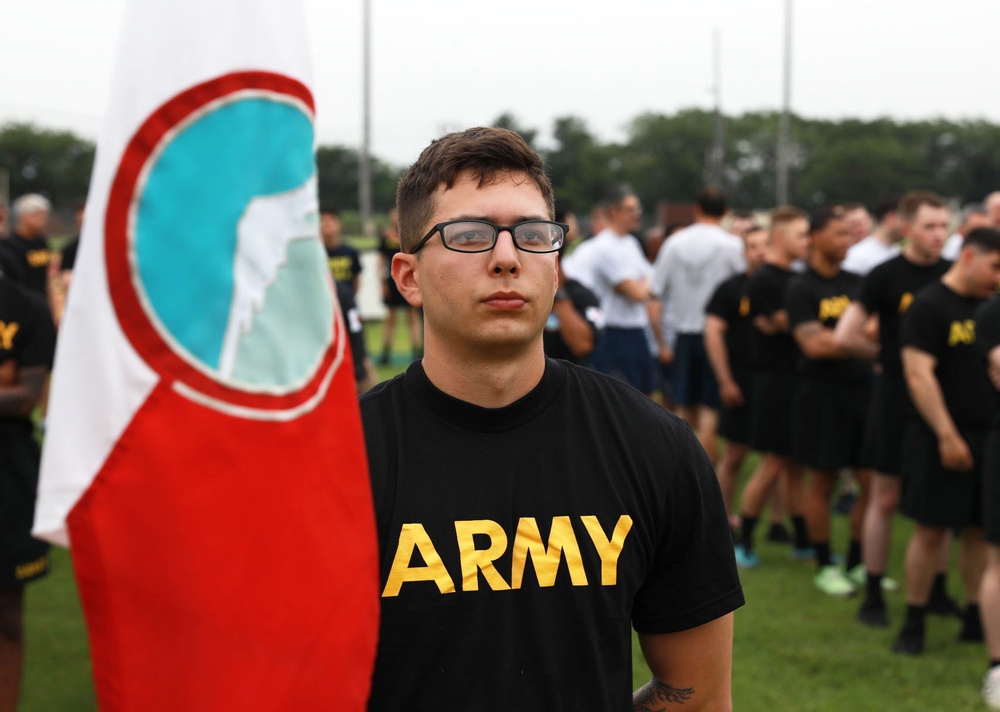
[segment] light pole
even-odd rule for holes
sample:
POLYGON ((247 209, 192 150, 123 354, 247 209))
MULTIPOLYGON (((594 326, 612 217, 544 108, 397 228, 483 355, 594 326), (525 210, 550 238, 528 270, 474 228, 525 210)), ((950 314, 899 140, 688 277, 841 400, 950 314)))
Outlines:
POLYGON ((783 106, 778 129, 776 157, 776 205, 787 205, 789 201, 790 132, 791 65, 792 43, 792 0, 785 0, 785 41, 783 89, 783 106))
POLYGON ((363 8, 363 56, 362 60, 363 76, 363 131, 361 151, 359 158, 359 201, 362 224, 362 231, 365 237, 371 237, 375 234, 372 210, 372 179, 370 151, 370 0, 362 0, 363 8))

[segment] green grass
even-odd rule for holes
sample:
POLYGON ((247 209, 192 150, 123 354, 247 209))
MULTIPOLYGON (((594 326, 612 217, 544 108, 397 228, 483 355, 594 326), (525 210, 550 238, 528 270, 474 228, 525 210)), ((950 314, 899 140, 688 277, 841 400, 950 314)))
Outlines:
MULTIPOLYGON (((942 711, 985 710, 978 693, 987 658, 983 645, 957 643, 958 621, 931 617, 928 624, 927 653, 919 659, 894 655, 889 650, 904 611, 903 593, 888 594, 892 628, 880 630, 865 627, 854 620, 859 600, 836 600, 821 595, 812 585, 813 564, 791 561, 788 546, 760 542, 761 569, 741 573, 748 604, 736 613, 733 683, 735 709, 747 712, 942 711)), ((29 587, 27 597, 27 661, 20 712, 89 712, 96 710, 90 677, 86 640, 68 554, 53 549, 53 572, 45 579, 29 587)), ((897 518, 889 574, 901 580, 903 552, 911 527, 905 519, 897 518)), ((405 333, 400 328, 395 339, 399 356, 392 367, 378 370, 383 378, 405 369, 405 333)), ((846 518, 835 516, 833 543, 838 553, 846 550, 846 518)), ((636 644, 633 648, 635 686, 646 683, 649 676, 636 644)), ((369 324, 367 336, 370 348, 380 344, 380 328, 369 324)), ((959 594, 958 574, 953 571, 948 584, 953 595, 959 594)))

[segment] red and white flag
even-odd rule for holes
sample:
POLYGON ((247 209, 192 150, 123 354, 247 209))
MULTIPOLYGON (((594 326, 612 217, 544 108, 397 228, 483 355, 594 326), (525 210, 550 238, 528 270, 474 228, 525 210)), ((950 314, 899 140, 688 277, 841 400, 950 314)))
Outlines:
POLYGON ((88 628, 97 696, 102 710, 356 710, 365 707, 374 657, 378 618, 377 541, 349 350, 318 235, 313 103, 303 11, 297 0, 129 0, 106 126, 99 142, 77 269, 60 334, 50 399, 35 534, 70 546, 88 628))

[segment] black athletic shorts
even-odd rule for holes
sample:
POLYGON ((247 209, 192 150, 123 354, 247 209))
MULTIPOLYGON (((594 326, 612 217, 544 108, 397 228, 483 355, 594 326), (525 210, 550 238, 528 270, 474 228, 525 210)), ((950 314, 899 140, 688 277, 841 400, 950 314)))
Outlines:
POLYGON ((902 459, 902 487, 901 510, 903 514, 921 524, 933 527, 957 529, 980 525, 983 520, 982 482, 984 445, 988 430, 984 428, 960 428, 961 435, 969 446, 975 463, 973 470, 966 472, 947 470, 941 464, 937 438, 923 420, 910 417, 905 428, 902 459))
POLYGON ((751 410, 750 445, 756 451, 787 457, 792 455, 792 412, 794 395, 799 380, 797 375, 790 371, 768 371, 755 373, 750 402, 751 410))
POLYGON ((793 433, 792 450, 792 459, 799 464, 811 468, 829 470, 860 466, 870 391, 869 381, 850 383, 821 381, 803 377, 800 381, 795 395, 792 426, 793 433))
POLYGON ((744 396, 744 405, 735 408, 721 407, 718 430, 720 435, 730 442, 742 444, 748 444, 750 440, 752 413, 753 389, 755 374, 748 369, 738 369, 733 370, 733 375, 744 396))
POLYGON ((873 386, 864 447, 862 453, 862 466, 873 469, 884 475, 899 476, 904 431, 910 404, 910 399, 904 376, 899 372, 885 372, 876 379, 873 386))
POLYGON ((399 291, 395 282, 391 277, 384 280, 386 288, 383 300, 384 305, 388 308, 410 307, 409 304, 399 291))
POLYGON ((17 587, 48 573, 48 544, 31 536, 38 479, 39 449, 31 434, 30 424, 24 423, 5 422, 0 425, 0 588, 17 587))
POLYGON ((992 544, 1000 545, 1000 427, 995 427, 989 430, 984 448, 982 485, 983 495, 983 535, 985 540, 992 544))

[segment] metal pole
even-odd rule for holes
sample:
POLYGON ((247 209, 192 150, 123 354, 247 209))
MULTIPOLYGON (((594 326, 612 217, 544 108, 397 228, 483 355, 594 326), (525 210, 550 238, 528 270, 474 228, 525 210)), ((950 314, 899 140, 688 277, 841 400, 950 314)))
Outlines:
POLYGON ((370 151, 370 36, 371 29, 370 22, 370 0, 363 0, 363 128, 362 145, 359 163, 359 200, 363 234, 367 237, 372 237, 375 233, 372 211, 372 181, 370 151))
POLYGON ((776 204, 786 206, 789 202, 790 135, 790 124, 792 45, 792 0, 785 0, 785 41, 783 91, 783 106, 778 129, 776 160, 776 204))

